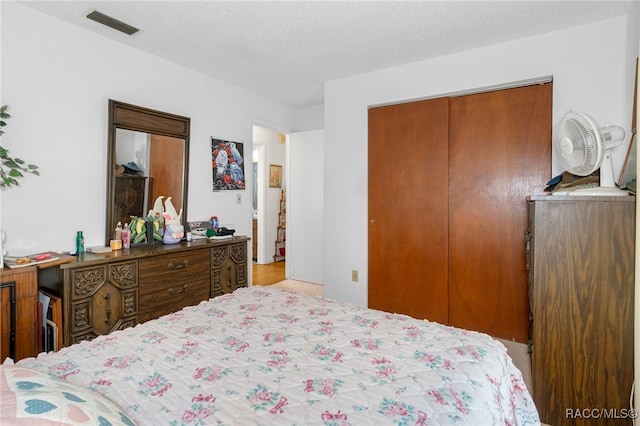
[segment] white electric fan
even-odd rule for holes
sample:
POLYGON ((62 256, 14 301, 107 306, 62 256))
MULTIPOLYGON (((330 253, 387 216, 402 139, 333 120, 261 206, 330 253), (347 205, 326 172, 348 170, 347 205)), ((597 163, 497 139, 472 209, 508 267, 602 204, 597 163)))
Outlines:
POLYGON ((554 191, 554 194, 563 195, 587 195, 620 196, 628 195, 628 192, 621 189, 616 186, 613 169, 613 165, 610 150, 621 145, 625 135, 624 130, 618 126, 609 126, 600 128, 595 120, 586 114, 569 110, 565 115, 559 125, 557 137, 554 142, 553 147, 564 169, 574 175, 587 176, 600 168, 600 185, 593 187, 577 187, 554 191))

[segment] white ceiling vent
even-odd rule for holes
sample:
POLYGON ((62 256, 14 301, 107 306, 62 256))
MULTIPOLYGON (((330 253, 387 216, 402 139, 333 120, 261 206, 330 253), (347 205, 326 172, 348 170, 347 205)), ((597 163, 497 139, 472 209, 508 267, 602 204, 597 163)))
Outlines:
POLYGON ((126 34, 131 35, 139 31, 139 29, 124 23, 116 19, 97 11, 93 11, 86 16, 88 18, 109 27, 126 34))

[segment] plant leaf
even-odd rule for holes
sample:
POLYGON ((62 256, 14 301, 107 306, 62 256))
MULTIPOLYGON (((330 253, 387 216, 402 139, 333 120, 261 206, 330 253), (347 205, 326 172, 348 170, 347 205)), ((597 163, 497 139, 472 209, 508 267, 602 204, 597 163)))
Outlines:
MULTIPOLYGON (((13 158, 8 155, 9 151, 1 146, 0 147, 0 188, 11 187, 12 185, 19 186, 16 178, 24 177, 22 171, 34 174, 39 176, 38 166, 31 164, 27 165, 25 161, 19 158, 13 158)), ((4 105, 0 107, 0 137, 5 133, 2 129, 8 124, 4 121, 12 116, 8 113, 9 105, 4 105)))

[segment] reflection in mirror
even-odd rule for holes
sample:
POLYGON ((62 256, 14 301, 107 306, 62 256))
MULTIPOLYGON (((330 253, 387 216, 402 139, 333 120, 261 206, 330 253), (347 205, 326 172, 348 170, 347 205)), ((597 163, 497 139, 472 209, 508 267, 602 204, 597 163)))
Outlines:
POLYGON ((132 131, 123 129, 116 129, 116 189, 117 221, 124 223, 129 222, 131 216, 144 217, 153 206, 155 201, 158 196, 172 197, 172 203, 179 211, 183 197, 182 178, 184 174, 183 166, 184 152, 184 139, 132 131))
POLYGON ((182 225, 186 225, 189 136, 189 118, 147 109, 110 100, 108 166, 106 245, 108 245, 118 222, 125 223, 130 221, 131 216, 146 217, 158 196, 171 197, 171 202, 178 212, 182 209, 182 225))
POLYGON ((147 179, 149 175, 148 167, 149 137, 147 133, 138 132, 122 129, 116 129, 116 141, 115 197, 114 222, 129 223, 131 216, 144 217, 149 208, 148 195, 148 187, 149 183, 147 179))

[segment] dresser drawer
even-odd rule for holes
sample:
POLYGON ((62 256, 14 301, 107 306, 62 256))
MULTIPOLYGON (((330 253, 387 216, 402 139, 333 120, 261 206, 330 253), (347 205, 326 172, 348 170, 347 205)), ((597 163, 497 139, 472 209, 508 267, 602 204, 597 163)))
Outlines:
POLYGON ((139 299, 141 308, 139 314, 139 321, 143 322, 178 310, 186 306, 193 305, 209 298, 210 290, 210 258, 208 249, 164 255, 139 260, 139 299))

